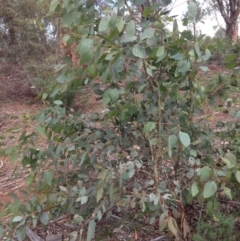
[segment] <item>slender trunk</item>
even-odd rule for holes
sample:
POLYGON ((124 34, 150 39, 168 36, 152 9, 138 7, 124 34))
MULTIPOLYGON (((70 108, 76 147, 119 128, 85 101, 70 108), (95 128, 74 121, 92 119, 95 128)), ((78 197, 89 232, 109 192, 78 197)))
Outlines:
POLYGON ((227 24, 226 29, 226 35, 228 36, 232 43, 236 43, 238 39, 238 23, 236 20, 234 23, 234 20, 231 24, 227 24))
POLYGON ((9 16, 6 17, 6 22, 8 27, 9 43, 9 47, 15 44, 16 40, 16 35, 14 26, 13 21, 13 17, 9 16))

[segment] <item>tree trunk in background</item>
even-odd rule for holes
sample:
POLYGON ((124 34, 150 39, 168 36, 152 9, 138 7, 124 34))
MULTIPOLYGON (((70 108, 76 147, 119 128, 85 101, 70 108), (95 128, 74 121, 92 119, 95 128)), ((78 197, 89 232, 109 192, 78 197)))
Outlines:
POLYGON ((9 16, 6 17, 6 22, 8 30, 9 40, 9 47, 15 44, 16 40, 16 36, 13 22, 13 17, 9 16))
POLYGON ((227 23, 226 30, 226 34, 229 38, 232 41, 230 42, 236 43, 238 39, 238 22, 234 22, 236 23, 233 23, 229 25, 227 23))
POLYGON ((218 8, 226 24, 226 36, 228 36, 232 43, 236 43, 238 39, 238 19, 240 12, 240 0, 231 0, 225 1, 221 0, 217 0, 218 8), (229 6, 229 8, 225 7, 228 6, 229 6))

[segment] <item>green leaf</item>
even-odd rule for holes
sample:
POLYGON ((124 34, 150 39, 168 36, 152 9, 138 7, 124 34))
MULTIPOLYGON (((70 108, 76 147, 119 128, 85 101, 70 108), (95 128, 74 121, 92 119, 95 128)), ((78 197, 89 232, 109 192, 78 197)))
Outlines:
POLYGON ((43 93, 42 95, 42 99, 43 101, 47 99, 46 98, 48 97, 48 94, 47 93, 43 93))
POLYGON ((114 28, 115 29, 117 22, 117 14, 116 13, 112 15, 109 22, 109 28, 114 28))
POLYGON ((195 46, 195 50, 199 58, 201 56, 200 45, 199 47, 199 42, 196 42, 194 48, 195 46))
POLYGON ((96 224, 94 220, 92 219, 89 223, 88 227, 87 236, 87 241, 91 241, 95 236, 95 230, 96 224))
POLYGON ((55 104, 59 106, 63 105, 63 102, 60 100, 55 100, 54 103, 55 104))
POLYGON ((125 36, 128 38, 130 38, 134 36, 136 31, 135 28, 135 21, 133 20, 131 20, 127 25, 125 32, 125 36))
POLYGON ((207 166, 206 166, 202 168, 201 167, 200 174, 200 180, 203 181, 209 178, 211 169, 207 166))
POLYGON ((98 27, 98 31, 100 32, 104 32, 104 31, 108 30, 108 27, 111 16, 103 16, 105 17, 101 17, 103 18, 101 19, 98 27))
POLYGON ((120 17, 118 20, 117 24, 117 28, 119 32, 120 33, 121 33, 124 27, 124 22, 123 17, 120 17))
POLYGON ((194 182, 191 187, 191 193, 194 198, 199 192, 198 185, 198 183, 196 182, 194 182))
POLYGON ((103 194, 103 188, 99 188, 97 191, 97 201, 98 203, 101 198, 102 198, 103 194))
POLYGON ((41 212, 40 217, 39 218, 41 222, 43 225, 47 225, 49 221, 49 217, 47 213, 45 212, 41 212))
POLYGON ((130 169, 128 172, 128 177, 131 178, 133 177, 135 173, 135 169, 133 168, 134 169, 130 169))
POLYGON ((178 63, 178 71, 181 73, 185 73, 190 70, 191 65, 189 61, 185 60, 180 60, 178 63))
POLYGON ((36 132, 40 134, 42 137, 46 138, 45 128, 41 127, 42 126, 37 126, 36 128, 36 132))
POLYGON ((223 189, 225 194, 232 200, 231 189, 228 188, 224 186, 223 189))
POLYGON ((219 54, 222 54, 223 52, 223 40, 217 39, 217 50, 219 54))
POLYGON ((112 88, 109 92, 109 95, 113 103, 117 101, 119 98, 119 90, 115 88, 113 90, 112 88))
POLYGON ((158 139, 156 138, 152 138, 150 141, 150 145, 153 145, 151 146, 156 145, 158 144, 158 139))
POLYGON ((52 0, 52 1, 49 8, 49 13, 48 11, 49 14, 54 13, 56 9, 59 4, 59 0, 52 0))
POLYGON ((237 164, 236 163, 237 159, 235 155, 229 152, 225 154, 225 158, 227 158, 231 163, 233 167, 237 164))
POLYGON ((81 205, 82 205, 88 202, 88 196, 82 196, 81 199, 81 205))
POLYGON ((199 66, 200 69, 205 72, 209 71, 209 68, 206 66, 199 66))
POLYGON ((100 209, 97 213, 97 218, 99 222, 102 218, 102 213, 100 209))
POLYGON ((156 218, 155 217, 151 217, 149 221, 149 223, 150 225, 154 223, 156 218))
POLYGON ((78 236, 78 232, 76 231, 74 231, 69 234, 69 238, 68 241, 76 241, 78 236))
POLYGON ((13 218, 12 222, 19 222, 23 220, 23 216, 17 216, 13 218))
POLYGON ((188 147, 190 144, 191 143, 189 135, 186 133, 179 131, 179 138, 182 144, 186 147, 188 147))
POLYGON ((26 182, 26 186, 30 186, 32 183, 34 179, 34 176, 30 175, 31 176, 27 177, 26 182))
POLYGON ((45 172, 44 170, 43 177, 44 179, 49 186, 53 185, 52 184, 52 180, 53 172, 50 170, 46 170, 45 172))
POLYGON ((142 41, 146 39, 152 38, 154 36, 155 30, 152 28, 147 28, 145 29, 144 30, 142 34, 141 33, 140 40, 142 41))
POLYGON ((166 47, 162 46, 160 47, 159 47, 156 53, 156 56, 159 57, 163 55, 164 53, 165 48, 166 47))
POLYGON ((144 133, 148 133, 155 129, 156 125, 156 123, 154 122, 148 122, 148 123, 144 125, 143 131, 144 133))
POLYGON ((133 55, 140 58, 146 58, 146 52, 144 47, 138 44, 135 44, 132 50, 133 55))
POLYGON ((235 174, 237 180, 240 184, 240 171, 237 171, 235 174))
POLYGON ((66 187, 62 186, 59 186, 59 189, 64 192, 68 192, 67 191, 66 187))
POLYGON ((170 135, 168 138, 168 153, 169 157, 172 157, 172 149, 176 146, 177 140, 177 136, 175 135, 170 135))
POLYGON ((189 1, 187 15, 190 21, 194 21, 194 20, 197 15, 198 10, 198 6, 195 2, 191 1, 190 3, 189 1))
POLYGON ((23 241, 26 240, 26 230, 24 226, 20 226, 22 227, 18 227, 16 231, 17 240, 19 241, 23 241))
POLYGON ((229 168, 229 169, 233 167, 231 161, 226 158, 222 157, 221 156, 222 161, 226 164, 227 168, 229 168))
POLYGON ((128 36, 124 36, 120 39, 120 43, 124 43, 135 42, 133 41, 137 40, 137 36, 127 37, 128 36))
POLYGON ((78 52, 81 56, 82 58, 82 55, 88 54, 91 50, 93 46, 93 39, 87 38, 85 39, 83 39, 80 43, 77 49, 78 52))
POLYGON ((205 55, 203 56, 202 57, 204 61, 208 60, 211 56, 211 52, 207 49, 205 51, 205 55))
POLYGON ((205 183, 203 192, 203 196, 204 198, 208 198, 212 196, 216 193, 217 189, 217 185, 215 181, 207 181, 209 182, 205 183))

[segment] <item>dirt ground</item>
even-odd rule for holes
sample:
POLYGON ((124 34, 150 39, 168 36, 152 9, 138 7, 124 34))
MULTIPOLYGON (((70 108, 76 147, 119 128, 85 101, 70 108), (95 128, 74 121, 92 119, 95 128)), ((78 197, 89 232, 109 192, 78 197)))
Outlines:
MULTIPOLYGON (((36 95, 30 85, 26 80, 26 77, 21 67, 7 64, 0 63, 0 148, 4 148, 13 146, 17 144, 17 139, 18 137, 24 129, 30 130, 34 128, 34 126, 31 117, 39 111, 43 106, 40 102, 35 99, 36 95)), ((16 176, 13 176, 12 173, 17 164, 16 163, 12 163, 7 159, 0 157, 0 209, 11 199, 8 194, 11 192, 16 191, 20 187, 24 185, 24 176, 26 175, 24 171, 18 168, 18 172, 16 176)))
MULTIPOLYGON (((24 129, 30 131, 34 129, 35 125, 32 117, 45 106, 40 101, 36 99, 36 95, 25 75, 23 70, 20 66, 16 66, 0 63, 0 148, 4 148, 14 146, 17 142, 17 138, 24 129)), ((14 192, 18 194, 18 190, 20 187, 24 187, 25 183, 24 178, 29 174, 23 170, 16 162, 12 163, 6 158, 0 157, 0 211, 7 202, 11 200, 9 193, 14 192), (13 176, 12 173, 17 164, 18 170, 18 175, 13 176)), ((91 110, 100 111, 104 110, 102 104, 98 101, 96 101, 96 95, 89 93, 89 97, 82 101, 79 96, 77 100, 79 108, 82 108, 85 112, 89 112, 91 110)), ((220 111, 212 112, 207 107, 205 115, 210 115, 209 121, 213 124, 220 120, 226 121, 231 119, 230 114, 225 114, 220 111)), ((112 239, 110 238, 105 240, 145 240, 144 238, 138 238, 141 232, 137 233, 133 231, 124 233, 122 233, 117 229, 111 231, 117 233, 118 239, 112 239)), ((210 79, 213 74, 223 73, 225 70, 215 65, 210 66, 211 71, 208 73, 199 73, 210 79)), ((189 216, 198 215, 199 211, 202 208, 198 205, 195 205, 195 210, 187 209, 187 213, 189 216)), ((45 235, 46 229, 38 229, 38 233, 45 235)), ((235 97, 239 100, 236 102, 240 103, 239 95, 235 97)), ((56 230, 61 229, 61 228, 55 226, 56 230)), ((154 229, 151 235, 156 236, 154 233, 154 229)), ((189 217, 189 222, 193 222, 189 217)), ((150 238, 146 239, 146 240, 150 240, 150 238)))

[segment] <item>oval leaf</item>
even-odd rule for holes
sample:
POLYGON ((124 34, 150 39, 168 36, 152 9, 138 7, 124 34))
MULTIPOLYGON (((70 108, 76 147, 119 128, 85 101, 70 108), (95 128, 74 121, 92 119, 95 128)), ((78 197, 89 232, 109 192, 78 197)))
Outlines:
POLYGON ((40 220, 42 224, 47 225, 49 221, 49 218, 47 213, 46 212, 42 212, 40 215, 40 220))
POLYGON ((155 122, 148 122, 148 123, 144 125, 143 133, 144 131, 144 133, 148 133, 152 131, 154 128, 155 130, 156 124, 155 122))
POLYGON ((19 222, 24 218, 21 216, 17 216, 13 218, 12 222, 19 222))
POLYGON ((186 147, 188 147, 190 144, 190 138, 188 134, 183 132, 179 131, 179 138, 182 144, 186 147))
POLYGON ((194 198, 199 192, 198 185, 198 183, 196 182, 194 182, 191 187, 191 193, 194 198))
POLYGON ((177 225, 175 219, 171 217, 169 217, 168 222, 168 227, 170 231, 171 231, 174 236, 177 236, 177 225))
POLYGON ((95 236, 95 230, 96 224, 94 220, 91 220, 89 223, 88 227, 87 236, 87 241, 91 241, 95 236))
POLYGON ((103 32, 107 30, 108 30, 109 20, 110 22, 110 16, 105 16, 100 20, 99 27, 98 28, 99 32, 103 32))
POLYGON ((197 15, 198 10, 198 6, 194 1, 190 1, 192 2, 189 2, 188 7, 187 15, 190 20, 191 21, 195 20, 194 19, 197 15))
POLYGON ((98 189, 97 194, 97 201, 98 203, 100 199, 101 199, 103 195, 103 188, 99 188, 101 189, 98 189))
POLYGON ((231 189, 230 189, 226 187, 223 188, 225 194, 232 200, 231 189))
POLYGON ((146 58, 146 52, 145 50, 141 45, 137 44, 135 45, 134 46, 132 50, 133 55, 140 58, 146 58))
POLYGON ((240 171, 237 171, 235 175, 238 182, 240 183, 240 171))
POLYGON ((209 181, 204 185, 204 189, 203 194, 204 198, 208 198, 212 196, 216 193, 217 189, 217 185, 215 181, 209 181))

